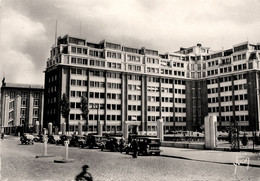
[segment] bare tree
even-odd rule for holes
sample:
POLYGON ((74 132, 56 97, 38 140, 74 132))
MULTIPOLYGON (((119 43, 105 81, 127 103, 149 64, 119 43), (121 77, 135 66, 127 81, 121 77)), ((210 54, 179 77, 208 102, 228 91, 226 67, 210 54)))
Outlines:
POLYGON ((70 107, 70 103, 66 94, 64 92, 63 95, 60 101, 61 108, 61 112, 62 116, 65 120, 66 124, 66 131, 69 131, 69 119, 70 107))
POLYGON ((84 96, 82 96, 81 99, 81 108, 83 120, 84 118, 86 121, 86 131, 88 131, 88 116, 89 112, 88 103, 88 99, 84 96))

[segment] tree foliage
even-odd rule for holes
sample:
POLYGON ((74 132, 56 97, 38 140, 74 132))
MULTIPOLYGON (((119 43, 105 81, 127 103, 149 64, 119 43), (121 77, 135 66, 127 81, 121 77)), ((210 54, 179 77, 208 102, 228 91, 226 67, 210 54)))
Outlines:
POLYGON ((81 99, 81 108, 83 120, 84 118, 86 121, 86 126, 88 129, 88 116, 89 112, 88 103, 88 99, 84 96, 82 96, 81 99))
POLYGON ((66 123, 67 130, 68 132, 69 124, 69 120, 68 116, 69 118, 70 108, 70 103, 66 94, 64 92, 60 101, 61 111, 62 117, 65 119, 66 123))

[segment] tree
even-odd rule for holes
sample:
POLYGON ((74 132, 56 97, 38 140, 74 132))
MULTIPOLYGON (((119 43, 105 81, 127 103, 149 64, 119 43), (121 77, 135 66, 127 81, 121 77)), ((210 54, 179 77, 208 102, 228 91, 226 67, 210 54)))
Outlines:
POLYGON ((88 103, 88 99, 84 96, 82 96, 81 99, 81 108, 83 120, 84 118, 86 121, 86 131, 88 131, 88 116, 89 112, 88 103))
POLYGON ((62 116, 65 120, 66 124, 66 131, 69 131, 69 119, 70 107, 70 103, 66 94, 64 92, 61 101, 60 99, 61 111, 62 116))

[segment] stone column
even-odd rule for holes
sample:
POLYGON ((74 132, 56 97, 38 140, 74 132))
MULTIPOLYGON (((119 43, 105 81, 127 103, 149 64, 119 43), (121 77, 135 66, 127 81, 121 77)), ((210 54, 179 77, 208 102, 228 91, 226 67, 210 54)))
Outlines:
POLYGON ((128 125, 129 125, 126 120, 123 125, 123 136, 127 141, 128 137, 128 125))
POLYGON ((39 121, 36 121, 36 126, 35 124, 36 128, 36 132, 38 135, 39 131, 39 121))
POLYGON ((214 114, 214 116, 209 116, 205 117, 205 122, 204 120, 205 128, 205 148, 208 149, 214 149, 216 146, 216 136, 217 122, 217 118, 214 114))
POLYGON ((17 95, 15 101, 15 109, 14 122, 14 126, 19 126, 21 124, 20 121, 20 117, 21 103, 21 96, 19 95, 17 95))
POLYGON ((10 98, 7 93, 4 98, 5 98, 4 103, 5 101, 5 109, 3 122, 2 126, 5 127, 6 126, 7 128, 8 124, 7 125, 9 118, 9 113, 8 115, 9 111, 9 106, 10 98))
POLYGON ((28 126, 31 125, 32 125, 33 110, 33 95, 31 91, 29 93, 29 99, 26 100, 29 100, 29 103, 27 107, 29 109, 28 122, 28 126))
POLYGON ((52 135, 52 123, 48 123, 48 127, 49 133, 48 131, 49 135, 52 135))
POLYGON ((157 138, 161 139, 159 140, 162 141, 163 141, 163 119, 158 119, 157 122, 157 138))
POLYGON ((62 133, 63 135, 66 134, 66 127, 65 123, 62 123, 62 127, 61 125, 62 129, 62 133))
POLYGON ((82 126, 81 122, 78 122, 78 135, 82 135, 82 126))

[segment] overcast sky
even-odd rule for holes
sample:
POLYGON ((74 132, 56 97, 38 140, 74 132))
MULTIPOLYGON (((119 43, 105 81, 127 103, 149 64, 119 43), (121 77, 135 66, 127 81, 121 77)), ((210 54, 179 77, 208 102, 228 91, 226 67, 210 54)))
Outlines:
POLYGON ((113 42, 132 47, 139 48, 144 47, 157 50, 161 53, 178 51, 180 47, 188 47, 200 43, 204 46, 210 47, 214 50, 227 49, 232 47, 232 45, 243 42, 248 40, 253 43, 260 42, 260 0, 141 0, 0 0, 1 4, 0 39, 1 50, 0 57, 0 77, 5 76, 6 82, 19 83, 44 84, 44 72, 46 65, 46 61, 49 56, 50 47, 55 43, 55 25, 57 19, 58 25, 57 33, 59 37, 68 34, 84 38, 91 42, 96 43, 104 39, 113 42))

